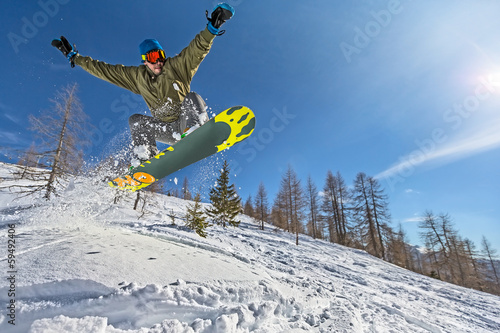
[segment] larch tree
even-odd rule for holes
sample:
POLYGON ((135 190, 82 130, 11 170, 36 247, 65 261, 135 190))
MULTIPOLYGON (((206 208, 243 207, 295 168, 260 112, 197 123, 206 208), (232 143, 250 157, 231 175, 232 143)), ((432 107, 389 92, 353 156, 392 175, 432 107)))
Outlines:
POLYGON ((299 233, 303 233, 303 228, 302 221, 304 217, 303 209, 305 206, 304 194, 299 180, 297 175, 290 165, 282 179, 280 192, 283 197, 284 195, 285 208, 289 226, 296 235, 296 245, 299 245, 299 233))
POLYGON ((388 222, 390 218, 388 210, 386 198, 378 183, 374 178, 370 177, 363 173, 358 173, 354 184, 353 199, 353 209, 355 218, 361 231, 365 246, 367 251, 380 258, 385 258, 385 253, 383 229, 388 229, 388 222))
POLYGON ((289 211, 288 211, 286 203, 287 201, 287 197, 282 186, 279 191, 275 198, 271 211, 271 218, 272 224, 279 228, 280 228, 289 232, 290 228, 288 216, 289 211))
POLYGON ((55 98, 51 100, 53 107, 50 112, 45 112, 38 116, 30 115, 29 119, 31 126, 31 130, 35 132, 36 136, 40 142, 37 148, 40 161, 46 165, 47 170, 43 172, 45 182, 42 187, 35 190, 45 190, 45 198, 50 199, 51 195, 55 194, 57 186, 61 180, 67 178, 67 176, 76 174, 80 169, 83 163, 83 147, 88 143, 87 136, 89 126, 88 117, 84 112, 81 104, 76 94, 77 90, 77 83, 66 87, 57 92, 55 98))
POLYGON ((392 232, 389 226, 390 220, 391 219, 388 207, 388 199, 386 195, 381 187, 380 183, 376 179, 372 177, 368 177, 369 192, 374 221, 378 236, 380 244, 381 258, 386 259, 385 248, 385 239, 384 235, 392 232))
POLYGON ((466 275, 464 264, 466 260, 463 243, 457 232, 453 227, 451 217, 447 214, 434 215, 431 211, 427 211, 419 224, 419 228, 423 229, 421 236, 425 243, 426 247, 430 249, 429 255, 439 278, 457 284, 465 285, 466 275))
POLYGON ((445 241, 442 235, 437 216, 434 215, 432 211, 426 211, 422 219, 417 226, 421 229, 420 236, 429 251, 427 255, 431 263, 431 269, 430 275, 441 279, 441 270, 446 261, 447 255, 445 241))
POLYGON ((444 241, 445 246, 446 262, 449 276, 448 281, 461 285, 465 285, 465 273, 463 265, 463 246, 457 230, 455 230, 451 217, 447 214, 438 214, 438 220, 441 231, 442 238, 444 241))
POLYGON ((387 260, 399 266, 407 269, 414 270, 414 262, 410 247, 408 246, 407 237, 405 232, 400 222, 398 227, 398 231, 391 233, 390 238, 388 245, 390 252, 387 257, 387 260))
POLYGON ((322 209, 325 214, 325 216, 328 226, 330 242, 336 242, 343 245, 348 245, 348 216, 347 211, 348 209, 347 204, 351 199, 351 194, 339 172, 335 177, 332 172, 328 170, 323 191, 322 209))
POLYGON ((482 253, 483 255, 489 263, 491 267, 491 270, 496 287, 495 288, 498 293, 500 290, 500 283, 498 274, 495 266, 495 262, 497 259, 497 255, 496 257, 497 250, 492 248, 491 244, 484 235, 482 241, 482 253))
POLYGON ((243 213, 248 216, 253 217, 255 216, 254 210, 252 197, 250 194, 245 202, 243 209, 243 213))
POLYGON ((477 258, 479 257, 478 250, 477 252, 476 245, 470 239, 466 238, 464 241, 464 247, 466 255, 468 259, 468 265, 470 268, 471 272, 469 276, 471 288, 472 287, 479 290, 483 290, 482 279, 477 258))
POLYGON ((261 230, 264 230, 264 223, 267 222, 269 213, 268 211, 269 209, 269 205, 267 196, 267 192, 263 183, 261 182, 259 185, 257 193, 255 197, 254 208, 255 219, 256 217, 261 223, 261 230))
POLYGON ((318 190, 311 176, 309 176, 306 184, 305 193, 309 215, 309 220, 308 225, 309 233, 314 239, 318 238, 322 238, 322 234, 319 226, 320 216, 319 197, 318 190))
POLYGON ((182 195, 183 195, 182 199, 187 200, 191 200, 192 198, 189 188, 189 182, 187 177, 184 177, 182 189, 182 195))
MULTIPOLYGON (((36 168, 45 167, 39 164, 39 161, 41 157, 37 151, 36 145, 33 142, 28 149, 22 153, 17 164, 20 166, 20 171, 16 173, 21 179, 32 177, 35 169, 36 168)), ((35 181, 36 179, 31 178, 35 181)))

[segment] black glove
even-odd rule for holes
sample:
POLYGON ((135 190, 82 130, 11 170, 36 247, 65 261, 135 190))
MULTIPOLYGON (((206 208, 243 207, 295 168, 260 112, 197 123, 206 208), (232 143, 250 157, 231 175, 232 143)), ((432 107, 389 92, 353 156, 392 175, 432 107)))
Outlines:
POLYGON ((233 7, 226 3, 221 3, 215 7, 210 17, 208 17, 208 11, 206 11, 206 17, 209 22, 207 25, 209 31, 213 34, 219 36, 221 35, 226 31, 222 30, 221 32, 220 28, 223 24, 233 16, 235 12, 233 7))
POLYGON ((61 36, 60 39, 54 39, 50 44, 60 50, 63 54, 63 55, 67 57, 68 61, 71 63, 71 67, 75 67, 74 60, 74 58, 78 52, 79 51, 75 50, 76 46, 74 45, 72 46, 64 36, 61 36))

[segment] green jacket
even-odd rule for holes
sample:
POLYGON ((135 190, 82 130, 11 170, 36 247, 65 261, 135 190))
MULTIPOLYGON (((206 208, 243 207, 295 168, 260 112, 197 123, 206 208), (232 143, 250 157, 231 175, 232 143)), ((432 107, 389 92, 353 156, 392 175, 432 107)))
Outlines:
POLYGON ((167 58, 161 74, 156 75, 145 65, 135 66, 111 65, 85 56, 77 55, 73 61, 94 76, 141 95, 150 109, 153 116, 165 122, 172 122, 178 120, 180 113, 180 106, 185 97, 190 91, 190 85, 193 77, 202 61, 208 53, 216 36, 211 33, 206 29, 199 33, 181 53, 173 57, 167 58))

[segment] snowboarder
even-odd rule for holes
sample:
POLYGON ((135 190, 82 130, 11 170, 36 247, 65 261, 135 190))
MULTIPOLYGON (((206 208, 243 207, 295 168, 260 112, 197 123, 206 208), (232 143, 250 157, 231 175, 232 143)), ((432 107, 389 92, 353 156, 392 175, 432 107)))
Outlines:
POLYGON ((136 167, 158 153, 156 141, 171 145, 180 140, 183 133, 198 127, 208 120, 207 108, 202 98, 197 94, 190 91, 190 85, 193 77, 202 61, 209 52, 215 37, 225 33, 220 28, 222 24, 234 15, 234 10, 229 4, 221 3, 215 7, 210 17, 206 14, 208 22, 206 28, 198 34, 184 50, 176 56, 167 58, 163 49, 156 39, 146 39, 139 46, 143 65, 137 66, 111 65, 79 54, 75 47, 70 44, 64 36, 59 39, 54 39, 51 44, 59 49, 70 62, 72 67, 78 65, 94 76, 141 95, 150 109, 152 116, 137 114, 130 116, 129 122, 134 149, 133 150, 132 167, 136 167))

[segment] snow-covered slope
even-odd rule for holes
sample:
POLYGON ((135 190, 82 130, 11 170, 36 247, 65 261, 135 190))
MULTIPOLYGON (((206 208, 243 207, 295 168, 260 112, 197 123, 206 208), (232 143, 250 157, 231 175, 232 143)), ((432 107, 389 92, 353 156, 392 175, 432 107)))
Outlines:
MULTIPOLYGON (((179 199, 157 195, 149 197, 145 215, 131 209, 135 194, 113 205, 114 192, 104 186, 91 185, 87 179, 78 179, 62 196, 49 202, 27 198, 15 200, 15 196, 7 190, 0 191, 0 269, 2 276, 0 287, 0 332, 322 332, 500 332, 500 297, 451 285, 404 270, 359 251, 302 236, 298 247, 294 243, 294 236, 269 226, 262 232, 250 218, 241 215, 241 228, 209 227, 208 238, 204 239, 183 227, 182 217, 188 203, 179 199), (16 234, 14 274, 8 264, 9 234, 16 234), (177 218, 173 226, 169 215, 173 212, 177 218), (7 308, 14 299, 15 310, 7 308)), ((10 165, 0 165, 0 177, 9 178, 10 165)))

